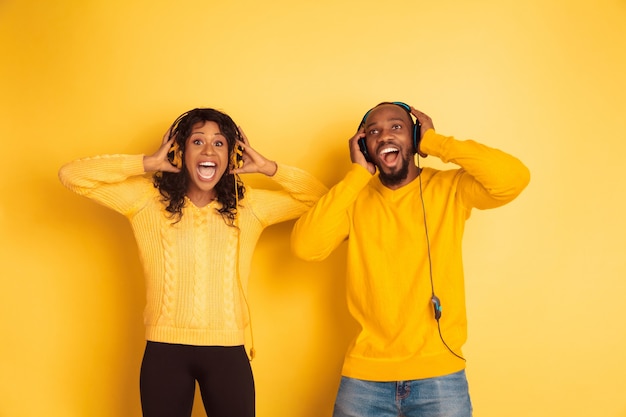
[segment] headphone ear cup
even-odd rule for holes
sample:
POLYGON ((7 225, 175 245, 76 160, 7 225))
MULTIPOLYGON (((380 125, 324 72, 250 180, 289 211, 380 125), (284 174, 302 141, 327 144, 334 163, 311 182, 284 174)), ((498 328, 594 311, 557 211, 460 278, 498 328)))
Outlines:
POLYGON ((368 152, 366 144, 366 139, 364 138, 360 138, 358 141, 358 143, 360 150, 364 156, 367 162, 373 163, 373 161, 368 152))
POLYGON ((168 152, 167 157, 170 163, 177 168, 181 169, 182 167, 182 151, 177 141, 175 139, 174 141, 168 152))
POLYGON ((241 146, 237 145, 236 144, 231 154, 230 162, 233 170, 234 169, 241 168, 243 165, 243 150, 241 146))
POLYGON ((413 141, 414 153, 417 153, 419 149, 420 133, 421 128, 421 124, 416 120, 413 130, 413 141))

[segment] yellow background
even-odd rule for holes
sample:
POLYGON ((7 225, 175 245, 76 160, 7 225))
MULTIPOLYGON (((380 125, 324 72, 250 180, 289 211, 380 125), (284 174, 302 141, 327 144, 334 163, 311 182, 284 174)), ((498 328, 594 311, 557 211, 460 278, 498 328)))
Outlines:
MULTIPOLYGON (((364 112, 381 100, 405 100, 431 116, 439 133, 475 139, 518 156, 532 169, 531 185, 516 201, 500 209, 472 214, 465 239, 469 333, 465 356, 476 417, 626 417, 626 206, 623 163, 626 143, 626 1, 536 0, 523 1, 479 0, 240 1, 0 0, 0 123, 2 158, 0 178, 0 261, 0 416, 140 416, 138 382, 143 346, 143 282, 132 232, 124 218, 62 188, 56 176, 60 165, 75 158, 106 153, 149 153, 155 150, 164 131, 178 114, 197 106, 217 107, 229 113, 246 131, 254 147, 270 158, 309 170, 330 186, 340 179, 349 167, 347 143, 364 112)), ((288 237, 293 222, 267 229, 255 255, 250 291, 257 359, 253 360, 259 417, 330 417, 344 349, 353 328, 343 304, 344 247, 320 264, 300 261, 289 255, 288 237)), ((204 415, 197 396, 194 416, 204 415)), ((265 180, 251 176, 248 183, 263 185, 265 180)))

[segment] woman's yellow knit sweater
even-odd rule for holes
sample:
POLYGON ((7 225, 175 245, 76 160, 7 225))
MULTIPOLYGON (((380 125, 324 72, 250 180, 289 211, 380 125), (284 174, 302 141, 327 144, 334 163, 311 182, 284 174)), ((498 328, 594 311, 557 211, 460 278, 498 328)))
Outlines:
POLYGON ((257 241, 264 228, 276 223, 296 218, 317 201, 328 189, 310 174, 296 168, 280 165, 273 179, 283 190, 257 190, 247 186, 245 196, 239 204, 237 227, 228 226, 216 209, 220 203, 214 202, 200 209, 187 199, 181 221, 176 224, 169 218, 159 192, 153 185, 152 178, 144 172, 143 155, 105 155, 77 160, 62 167, 59 172, 60 181, 68 188, 122 214, 129 220, 137 242, 146 282, 146 305, 144 313, 147 340, 178 344, 232 346, 244 344, 244 331, 249 321, 245 298, 252 255, 257 241))

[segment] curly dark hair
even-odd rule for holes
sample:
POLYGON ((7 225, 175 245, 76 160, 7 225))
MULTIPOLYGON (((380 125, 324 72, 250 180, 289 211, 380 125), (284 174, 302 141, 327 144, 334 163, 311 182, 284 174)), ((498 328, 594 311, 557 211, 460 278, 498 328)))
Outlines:
MULTIPOLYGON (((162 201, 166 206, 166 211, 170 213, 176 224, 182 217, 182 210, 185 205, 185 197, 189 182, 189 177, 184 160, 185 146, 195 123, 212 121, 216 123, 227 141, 229 155, 232 155, 236 144, 236 140, 240 138, 238 127, 230 116, 217 110, 209 108, 195 108, 180 115, 173 123, 170 129, 170 138, 176 136, 175 141, 181 153, 182 167, 180 173, 158 172, 154 174, 153 179, 154 185, 159 191, 162 196, 162 201)), ((217 210, 222 216, 227 224, 233 226, 237 212, 237 202, 244 198, 245 188, 243 183, 238 176, 231 174, 227 170, 215 186, 217 199, 221 206, 217 210), (237 195, 235 195, 235 184, 237 184, 237 195)))

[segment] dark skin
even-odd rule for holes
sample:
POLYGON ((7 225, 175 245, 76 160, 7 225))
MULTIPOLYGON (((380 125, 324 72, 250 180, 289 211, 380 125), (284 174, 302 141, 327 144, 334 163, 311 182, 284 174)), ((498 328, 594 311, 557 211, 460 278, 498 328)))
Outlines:
MULTIPOLYGON (((239 130, 242 140, 237 141, 238 145, 242 147, 243 151, 243 165, 239 168, 231 170, 230 173, 236 174, 249 173, 261 173, 271 177, 277 172, 277 165, 275 161, 269 160, 252 148, 247 137, 240 127, 239 130)), ((176 137, 169 138, 169 131, 164 134, 161 145, 157 151, 151 155, 144 156, 144 170, 147 172, 154 172, 159 171, 177 173, 181 170, 172 165, 167 158, 167 154, 176 137)), ((197 207, 202 207, 212 201, 214 197, 211 189, 203 192, 191 192, 192 190, 188 188, 187 193, 189 198, 197 207)), ((186 169, 190 170, 190 164, 186 169)), ((190 171, 189 175, 193 175, 190 171)))
MULTIPOLYGON (((412 121, 405 110, 395 104, 383 104, 373 109, 369 114, 362 128, 349 140, 351 162, 359 164, 368 170, 373 176, 377 168, 381 173, 381 183, 391 189, 398 189, 411 182, 420 174, 413 157, 412 121), (366 138, 367 149, 375 163, 367 162, 359 148, 358 141, 362 138, 366 138), (407 170, 406 177, 392 181, 384 178, 395 178, 401 170, 404 163, 407 170)), ((420 139, 428 129, 434 129, 432 119, 427 115, 411 106, 411 114, 421 123, 420 139)), ((419 154, 423 157, 428 156, 418 149, 419 154)))

